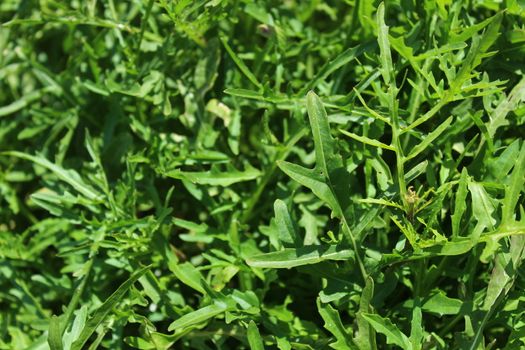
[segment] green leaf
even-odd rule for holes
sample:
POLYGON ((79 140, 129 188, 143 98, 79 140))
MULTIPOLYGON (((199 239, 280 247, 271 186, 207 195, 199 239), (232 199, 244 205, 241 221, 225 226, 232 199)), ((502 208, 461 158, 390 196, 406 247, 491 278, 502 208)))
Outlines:
POLYGON ((515 208, 518 202, 521 192, 524 191, 525 177, 525 141, 522 145, 519 155, 515 162, 514 168, 510 176, 510 183, 507 185, 505 185, 505 196, 503 200, 502 217, 502 221, 503 225, 505 225, 512 222, 514 219, 515 208))
POLYGON ((334 213, 334 216, 338 217, 342 215, 342 211, 334 194, 327 183, 325 183, 322 175, 318 171, 305 168, 301 166, 284 161, 277 161, 277 164, 281 170, 293 179, 302 185, 310 189, 316 196, 322 200, 331 208, 334 213))
POLYGON ((67 170, 53 163, 41 156, 34 156, 24 153, 16 151, 10 151, 2 153, 8 155, 28 160, 51 171, 61 180, 67 183, 80 193, 88 198, 92 200, 96 200, 102 197, 94 188, 84 182, 84 181, 76 171, 72 170, 67 170))
POLYGON ((422 348, 422 344, 424 335, 423 333, 422 314, 421 308, 419 305, 415 305, 412 311, 411 328, 410 338, 409 339, 411 343, 414 350, 418 350, 422 348))
POLYGON ((494 16, 473 25, 467 26, 463 28, 460 33, 450 32, 450 42, 465 42, 471 38, 481 30, 489 25, 494 20, 494 16))
POLYGON ((329 304, 322 303, 318 297, 317 302, 317 306, 319 313, 324 321, 324 327, 331 333, 336 337, 336 341, 329 345, 334 349, 357 349, 355 345, 352 341, 350 337, 348 332, 342 323, 340 317, 339 313, 329 304))
MULTIPOLYGON (((326 203, 332 210, 333 216, 341 219, 344 234, 349 238, 353 245, 355 250, 357 250, 357 245, 350 229, 349 221, 345 215, 345 211, 350 204, 350 193, 349 174, 343 164, 342 158, 337 151, 335 142, 330 133, 330 127, 325 109, 320 99, 314 92, 310 91, 307 95, 306 100, 307 111, 314 141, 315 148, 316 164, 313 170, 306 169, 294 164, 283 162, 277 162, 278 166, 286 173, 295 180, 307 187, 311 189, 313 193, 326 203)), ((367 275, 362 263, 359 259, 359 265, 363 276, 367 275)))
POLYGON ((315 146, 316 168, 320 170, 323 176, 329 177, 330 173, 334 168, 338 168, 343 165, 342 160, 336 151, 335 141, 331 135, 330 128, 327 115, 321 100, 319 98, 314 92, 310 91, 306 97, 306 106, 315 146))
POLYGON ((408 171, 407 171, 405 175, 405 179, 406 183, 410 183, 417 177, 425 172, 429 163, 427 160, 425 160, 413 167, 408 171))
POLYGON ((202 274, 197 270, 195 266, 188 262, 183 263, 179 264, 173 261, 168 261, 168 267, 181 282, 199 292, 206 295, 206 292, 202 285, 203 281, 205 284, 202 274))
POLYGON ((486 228, 493 229, 496 221, 492 216, 495 210, 495 208, 491 199, 481 183, 470 181, 468 183, 468 188, 471 194, 472 198, 472 202, 473 214, 481 228, 486 228))
POLYGON ((262 254, 252 256, 245 261, 250 266, 260 268, 289 268, 317 263, 329 260, 353 260, 354 256, 354 252, 351 250, 338 247, 340 246, 330 245, 320 245, 316 246, 312 245, 295 249, 291 248, 287 248, 281 251, 262 254))
POLYGON ((461 89, 466 80, 470 78, 472 70, 478 66, 487 55, 486 53, 496 40, 500 33, 499 29, 504 14, 501 12, 490 18, 490 23, 488 27, 480 38, 474 37, 474 38, 469 51, 462 65, 453 81, 450 84, 450 88, 451 94, 454 94, 461 89))
POLYGON ((264 347, 263 340, 260 334, 257 326, 253 320, 249 322, 247 330, 247 336, 249 345, 251 350, 264 350, 264 347))
POLYGON ((224 90, 224 93, 234 96, 251 99, 260 100, 264 101, 265 99, 263 95, 261 93, 251 90, 239 88, 229 88, 224 90))
POLYGON ((401 210, 405 209, 401 205, 395 202, 387 200, 388 199, 378 198, 380 199, 372 198, 363 198, 365 199, 360 199, 359 202, 364 203, 375 204, 385 206, 393 207, 401 210))
POLYGON ((56 90, 54 87, 47 87, 42 89, 38 90, 31 91, 30 93, 24 95, 19 99, 12 103, 8 105, 0 107, 0 117, 4 117, 23 109, 35 101, 39 100, 48 92, 56 90))
POLYGON ((470 113, 469 116, 474 122, 481 132, 483 136, 485 141, 487 142, 489 146, 489 150, 492 150, 494 146, 493 145, 493 141, 492 137, 489 136, 486 124, 484 124, 481 118, 483 114, 483 113, 482 109, 476 113, 470 113))
POLYGON ((389 39, 388 35, 389 27, 385 23, 385 6, 383 2, 378 5, 377 11, 378 42, 380 50, 381 72, 384 81, 387 86, 390 85, 395 76, 392 60, 389 39))
POLYGON ((184 315, 170 324, 168 328, 169 331, 174 331, 178 332, 182 331, 186 328, 203 323, 220 314, 223 313, 229 309, 228 305, 226 303, 217 301, 216 303, 206 306, 197 310, 184 315))
POLYGON ((274 210, 276 223, 278 227, 279 236, 279 240, 282 242, 284 247, 289 247, 293 246, 298 247, 301 245, 300 237, 298 237, 296 230, 285 203, 281 200, 277 199, 274 203, 274 210))
MULTIPOLYGON (((496 303, 497 299, 505 289, 511 278, 509 275, 509 273, 513 272, 513 267, 510 258, 509 254, 502 253, 504 254, 497 254, 495 258, 495 265, 492 271, 491 277, 487 289, 487 291, 482 308, 484 310, 488 311, 492 309, 496 303), (505 271, 509 269, 509 272, 505 271)), ((523 249, 523 246, 520 248, 523 249)))
POLYGON ((457 237, 460 232, 460 225, 462 217, 467 208, 466 207, 467 185, 468 181, 467 176, 468 176, 466 168, 463 168, 460 178, 457 191, 455 197, 454 212, 451 219, 452 221, 452 236, 457 237))
POLYGON ((387 145, 381 142, 364 136, 360 136, 356 134, 340 129, 338 130, 345 135, 350 137, 362 143, 367 144, 374 147, 377 147, 392 151, 395 151, 395 148, 393 146, 387 145))
POLYGON ((80 335, 86 323, 88 315, 88 310, 87 305, 83 305, 81 308, 76 311, 76 314, 70 329, 66 330, 63 336, 63 341, 64 349, 71 349, 72 344, 80 335))
POLYGON ((135 349, 148 350, 154 350, 158 349, 155 344, 150 341, 144 339, 140 337, 126 337, 125 339, 124 337, 124 342, 129 345, 133 348, 135 349))
POLYGON ((509 145, 495 158, 489 162, 488 166, 490 173, 498 182, 503 181, 509 178, 509 174, 516 163, 516 159, 520 158, 519 157, 520 151, 520 139, 517 139, 509 145))
POLYGON ((239 182, 250 181, 256 179, 261 176, 261 172, 254 168, 250 167, 243 171, 233 170, 225 172, 212 171, 200 172, 186 172, 179 170, 170 171, 165 173, 166 176, 198 184, 216 186, 222 186, 226 187, 239 182))
POLYGON ((509 124, 509 122, 506 118, 508 114, 516 109, 525 99, 525 78, 522 78, 520 82, 512 89, 508 96, 507 95, 490 116, 490 121, 487 127, 488 134, 490 139, 493 138, 498 128, 509 124))
POLYGON ((518 268, 519 268, 522 262, 525 251, 525 236, 513 236, 510 241, 510 246, 508 250, 499 252, 495 257, 495 265, 492 271, 491 277, 488 285, 486 294, 482 309, 488 311, 492 310, 496 305, 496 303, 501 294, 506 295, 514 282, 518 268))
POLYGON ((82 81, 79 79, 76 80, 87 89, 97 94, 99 94, 103 96, 108 96, 110 95, 110 91, 108 91, 105 87, 105 86, 98 84, 87 79, 87 80, 82 81))
POLYGON ((508 251, 502 251, 495 256, 495 263, 487 289, 483 305, 481 306, 481 310, 485 310, 485 314, 478 327, 472 343, 471 349, 475 349, 482 336, 486 323, 507 294, 514 283, 516 277, 517 271, 521 264, 525 251, 525 236, 513 236, 510 241, 510 246, 508 251))
POLYGON ((386 336, 387 342, 389 344, 394 344, 400 347, 405 350, 412 350, 412 345, 408 337, 399 330, 388 318, 384 318, 376 314, 364 313, 362 315, 365 320, 369 322, 372 327, 378 332, 386 336))
POLYGON ((259 88, 262 88, 262 84, 259 82, 255 76, 246 65, 242 59, 237 56, 237 55, 232 49, 228 43, 226 38, 222 36, 221 35, 220 39, 223 45, 230 56, 240 70, 253 84, 259 88))
POLYGON ((357 345, 360 350, 372 350, 377 349, 376 338, 374 330, 362 315, 372 312, 372 308, 371 303, 374 293, 374 281, 370 276, 366 279, 366 283, 361 294, 361 297, 359 305, 359 310, 356 316, 356 320, 358 328, 358 333, 354 340, 355 344, 357 345))
POLYGON ((79 335, 78 339, 74 341, 71 347, 71 350, 79 350, 83 349, 85 344, 103 321, 105 320, 108 315, 112 310, 122 299, 134 283, 151 268, 147 266, 136 271, 109 296, 97 309, 89 319, 79 335))
POLYGON ((61 329, 60 319, 57 315, 53 315, 50 320, 49 325, 48 338, 48 342, 50 349, 51 350, 62 350, 63 348, 61 329))
POLYGON ((434 130, 429 134, 418 144, 413 148, 409 155, 405 157, 405 161, 413 158, 423 151, 449 127, 451 123, 453 118, 450 117, 442 123, 434 130))
POLYGON ((458 238, 454 240, 445 242, 443 243, 439 243, 430 247, 424 249, 425 253, 426 252, 432 253, 437 255, 450 256, 460 255, 465 253, 472 249, 472 248, 477 242, 475 239, 473 242, 473 237, 468 237, 464 238, 458 238))
POLYGON ((421 306, 424 311, 434 313, 440 316, 445 315, 458 315, 463 305, 463 300, 448 297, 444 292, 440 291, 436 291, 422 301, 422 306, 421 306))

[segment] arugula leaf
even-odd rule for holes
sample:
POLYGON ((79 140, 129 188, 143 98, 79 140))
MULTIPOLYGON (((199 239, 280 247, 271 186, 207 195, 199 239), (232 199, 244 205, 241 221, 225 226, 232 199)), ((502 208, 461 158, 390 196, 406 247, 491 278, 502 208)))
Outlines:
POLYGON ((352 260, 356 256, 352 250, 346 249, 333 245, 311 245, 299 248, 286 248, 280 251, 262 254, 254 255, 248 258, 246 262, 249 266, 261 268, 289 268, 318 263, 329 260, 352 260))

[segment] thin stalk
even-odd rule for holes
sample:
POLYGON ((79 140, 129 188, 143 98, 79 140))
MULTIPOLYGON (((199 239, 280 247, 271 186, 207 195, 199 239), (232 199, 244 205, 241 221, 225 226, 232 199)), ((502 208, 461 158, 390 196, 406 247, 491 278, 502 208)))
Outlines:
POLYGON ((63 335, 68 326, 72 320, 73 316, 73 313, 75 310, 86 287, 87 283, 90 279, 90 275, 93 267, 94 258, 93 257, 88 260, 87 265, 87 270, 83 278, 78 287, 75 288, 73 295, 67 307, 65 314, 65 319, 61 326, 61 334, 63 335))
POLYGON ((425 269, 426 259, 422 259, 420 260, 415 262, 416 267, 414 277, 414 300, 418 299, 422 294, 422 290, 424 287, 424 273, 425 269))
POLYGON ((154 2, 154 0, 150 0, 148 4, 147 5, 146 12, 144 17, 141 21, 140 31, 138 40, 136 48, 137 51, 140 55, 140 46, 142 42, 144 35, 148 19, 149 19, 154 2))
POLYGON ((404 158, 403 149, 401 145, 400 138, 401 132, 399 119, 397 95, 399 90, 396 85, 396 72, 393 65, 389 40, 389 28, 385 22, 385 6, 382 2, 377 9, 378 42, 380 50, 381 71, 384 83, 387 88, 388 99, 387 102, 390 113, 391 120, 392 140, 392 145, 395 149, 396 159, 396 174, 399 191, 404 208, 408 208, 406 197, 406 190, 404 168, 404 158))
POLYGON ((355 253, 356 259, 358 263, 363 280, 366 284, 366 280, 368 276, 368 274, 364 266, 364 264, 361 258, 360 250, 358 245, 352 232, 344 214, 344 212, 341 217, 342 217, 342 222, 345 232, 346 230, 347 235, 350 239, 353 248, 355 253))
POLYGON ((445 337, 449 332, 449 331, 455 327, 457 323, 463 319, 465 315, 461 314, 457 314, 452 320, 447 322, 446 326, 439 332, 438 336, 441 338, 445 337))
POLYGON ((404 163, 405 159, 402 146, 401 145, 400 138, 401 130, 400 132, 398 109, 398 103, 396 99, 397 93, 397 89, 393 84, 389 88, 390 99, 389 102, 389 108, 391 112, 392 124, 391 126, 392 130, 392 145, 395 149, 396 161, 396 170, 397 182, 399 187, 399 191, 404 208, 409 208, 406 200, 406 189, 405 178, 404 163))

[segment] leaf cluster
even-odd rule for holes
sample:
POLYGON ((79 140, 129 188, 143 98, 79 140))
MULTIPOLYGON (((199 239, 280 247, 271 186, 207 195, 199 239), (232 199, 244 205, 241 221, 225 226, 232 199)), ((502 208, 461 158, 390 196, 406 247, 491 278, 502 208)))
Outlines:
POLYGON ((525 346, 523 311, 525 223, 523 192, 525 188, 525 41, 523 35, 525 9, 519 1, 340 1, 156 0, 116 1, 11 0, 0 2, 0 349, 350 349, 517 349, 525 346))

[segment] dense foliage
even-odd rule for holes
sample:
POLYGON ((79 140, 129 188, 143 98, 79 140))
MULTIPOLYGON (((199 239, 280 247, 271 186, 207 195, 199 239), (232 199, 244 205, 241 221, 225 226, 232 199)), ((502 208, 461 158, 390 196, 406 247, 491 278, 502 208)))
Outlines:
POLYGON ((2 0, 0 8, 0 349, 318 349, 516 349, 525 347, 524 294, 525 217, 523 195, 525 176, 525 6, 518 0, 365 1, 137 0, 2 0))

